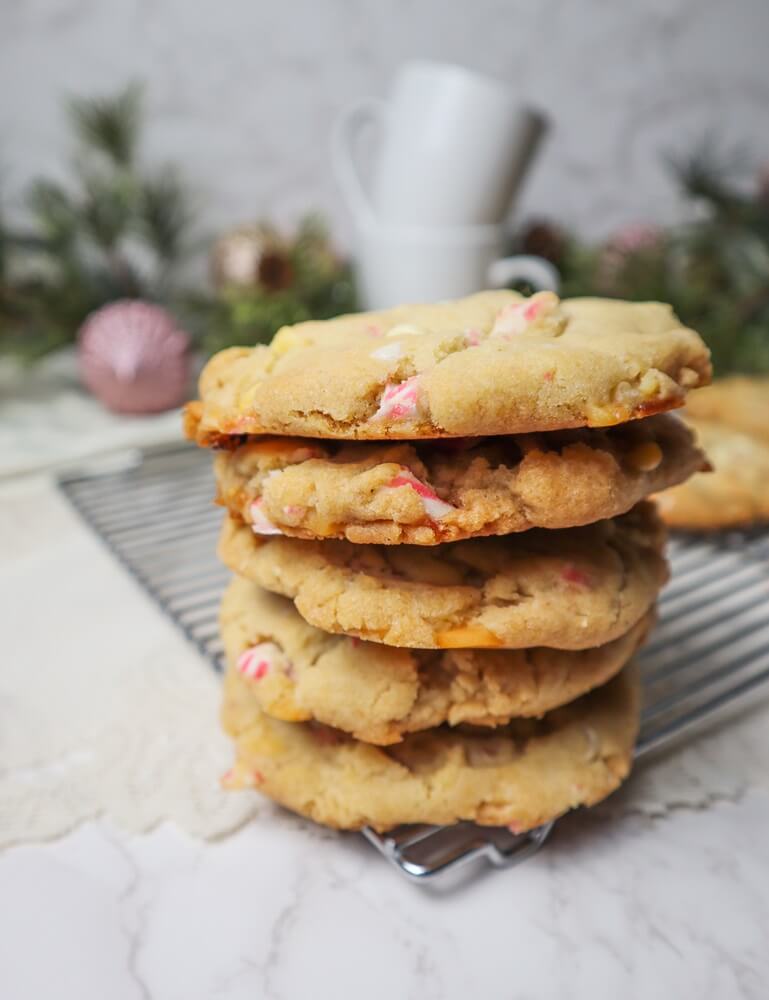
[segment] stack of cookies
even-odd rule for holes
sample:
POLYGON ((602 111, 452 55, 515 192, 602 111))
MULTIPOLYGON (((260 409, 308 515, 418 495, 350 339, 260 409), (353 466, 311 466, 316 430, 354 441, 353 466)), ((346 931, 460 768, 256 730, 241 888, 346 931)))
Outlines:
POLYGON ((226 785, 257 788, 289 808, 333 827, 387 829, 403 823, 450 824, 464 819, 523 831, 610 794, 629 772, 639 719, 639 684, 630 660, 653 624, 655 599, 667 576, 661 525, 645 496, 681 482, 706 464, 684 424, 663 412, 681 404, 687 391, 710 380, 707 348, 662 304, 559 299, 549 291, 527 298, 499 290, 456 301, 310 322, 281 330, 269 346, 224 351, 209 362, 200 380, 201 399, 186 408, 187 434, 201 445, 217 447, 218 501, 228 510, 218 552, 235 575, 223 601, 220 625, 229 663, 222 720, 238 751, 226 785))

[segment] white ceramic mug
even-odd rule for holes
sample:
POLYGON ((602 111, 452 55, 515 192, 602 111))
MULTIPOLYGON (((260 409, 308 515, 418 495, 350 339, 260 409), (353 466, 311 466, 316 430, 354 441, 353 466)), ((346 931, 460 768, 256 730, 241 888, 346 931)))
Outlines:
POLYGON ((522 107, 508 86, 456 65, 420 61, 405 65, 397 76, 391 98, 387 103, 368 98, 349 107, 338 120, 334 138, 334 160, 340 183, 354 214, 367 211, 361 200, 361 182, 356 160, 358 140, 364 129, 374 126, 379 140, 374 161, 369 196, 363 195, 378 221, 391 224, 447 226, 501 223, 506 216, 546 127, 544 116, 522 107))
POLYGON ((372 221, 358 228, 355 262, 359 293, 365 308, 380 309, 411 302, 428 302, 461 297, 489 287, 502 287, 517 281, 526 281, 538 289, 558 289, 558 272, 547 260, 532 256, 502 257, 505 234, 500 227, 469 227, 438 230, 385 226, 372 221))

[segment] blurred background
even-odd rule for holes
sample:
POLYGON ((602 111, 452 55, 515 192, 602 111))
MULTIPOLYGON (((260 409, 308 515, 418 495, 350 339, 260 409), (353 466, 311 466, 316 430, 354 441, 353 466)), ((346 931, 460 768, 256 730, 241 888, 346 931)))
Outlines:
POLYGON ((4 5, 0 14, 0 352, 30 362, 74 342, 87 317, 104 304, 127 299, 162 307, 163 312, 114 311, 100 321, 79 367, 86 383, 112 411, 149 412, 177 404, 188 389, 128 392, 126 364, 132 373, 165 345, 172 355, 190 343, 199 358, 229 344, 265 341, 281 324, 387 301, 392 289, 356 288, 349 258, 362 252, 352 209, 333 172, 329 145, 335 121, 352 100, 389 95, 403 65, 417 58, 457 64, 501 81, 515 101, 547 120, 500 227, 495 253, 532 253, 557 267, 564 294, 593 293, 670 301, 686 321, 703 331, 714 350, 719 373, 769 370, 769 80, 765 60, 769 7, 764 1, 664 0, 618 5, 602 0, 523 2, 321 2, 191 4, 178 0, 30 0, 4 5), (130 328, 137 339, 132 363, 114 359, 130 328), (186 338, 168 346, 172 330, 186 338))

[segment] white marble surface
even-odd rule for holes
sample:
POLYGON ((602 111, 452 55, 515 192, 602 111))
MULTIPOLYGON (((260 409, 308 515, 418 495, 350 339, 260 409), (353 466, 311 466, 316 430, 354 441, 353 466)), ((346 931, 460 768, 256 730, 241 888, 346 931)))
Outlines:
POLYGON ((478 996, 495 1000, 695 997, 705 1000, 765 997, 769 971, 769 870, 765 834, 769 824, 769 796, 761 791, 702 811, 681 809, 657 820, 632 816, 613 822, 585 815, 565 821, 541 855, 515 870, 490 873, 448 893, 407 885, 356 836, 338 836, 268 809, 259 822, 226 841, 203 846, 168 827, 131 839, 101 824, 85 827, 53 845, 17 847, 0 856, 0 979, 2 995, 10 1000, 307 1000, 448 1000, 478 996))
POLYGON ((396 67, 405 59, 421 56, 457 61, 508 80, 524 98, 551 114, 556 126, 525 194, 522 209, 549 213, 590 233, 604 232, 622 221, 671 218, 681 207, 662 158, 669 150, 686 150, 705 132, 745 144, 756 166, 769 161, 769 85, 765 55, 769 10, 766 0, 648 0, 642 3, 572 0, 389 0, 295 0, 279 3, 228 0, 227 4, 191 3, 187 0, 6 0, 0 7, 0 128, 3 134, 2 181, 4 198, 12 201, 34 174, 64 174, 69 147, 60 102, 67 93, 106 93, 130 79, 145 79, 151 116, 147 155, 176 159, 198 188, 206 225, 212 229, 262 213, 288 221, 310 208, 325 210, 341 225, 346 221, 332 178, 327 155, 329 129, 335 115, 352 97, 385 93, 396 67))

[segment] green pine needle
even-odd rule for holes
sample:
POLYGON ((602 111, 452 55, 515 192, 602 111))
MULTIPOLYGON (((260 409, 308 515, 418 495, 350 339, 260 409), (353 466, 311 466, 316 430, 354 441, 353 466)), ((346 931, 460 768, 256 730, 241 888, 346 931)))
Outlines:
POLYGON ((117 166, 128 169, 134 162, 141 119, 142 88, 135 84, 131 84, 115 96, 99 98, 73 98, 69 101, 68 109, 77 137, 85 147, 101 153, 117 166))
POLYGON ((159 259, 167 266, 171 266, 181 258, 187 248, 188 235, 193 219, 193 214, 190 197, 177 171, 169 166, 143 180, 139 194, 139 229, 159 259))

